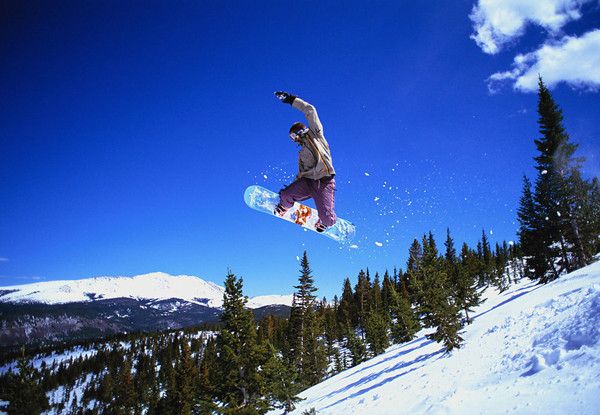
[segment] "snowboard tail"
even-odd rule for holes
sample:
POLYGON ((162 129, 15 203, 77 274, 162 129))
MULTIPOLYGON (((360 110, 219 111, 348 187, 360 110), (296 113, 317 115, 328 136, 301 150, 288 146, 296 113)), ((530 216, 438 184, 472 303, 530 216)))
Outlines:
MULTIPOLYGON (((245 203, 251 208, 270 215, 296 224, 304 228, 317 232, 315 225, 318 220, 318 210, 296 202, 283 216, 279 216, 274 213, 275 208, 280 200, 278 194, 258 185, 252 185, 245 190, 244 197, 245 203)), ((354 236, 356 231, 354 226, 351 222, 338 217, 336 223, 320 234, 324 235, 338 242, 342 243, 349 242, 354 236)))

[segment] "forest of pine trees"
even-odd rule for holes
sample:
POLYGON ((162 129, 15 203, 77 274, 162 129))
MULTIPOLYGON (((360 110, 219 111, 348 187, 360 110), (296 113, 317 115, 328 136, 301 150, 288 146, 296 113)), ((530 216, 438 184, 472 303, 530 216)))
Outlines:
POLYGON ((600 248, 600 186, 597 179, 585 181, 581 172, 582 160, 574 156, 576 148, 563 127, 561 111, 540 78, 538 105, 540 136, 535 142, 539 154, 535 157, 537 176, 533 182, 525 175, 518 214, 520 243, 497 243, 492 247, 484 229, 476 246, 456 245, 449 229, 441 246, 431 232, 413 240, 408 253, 405 271, 396 269, 373 273, 368 269, 358 271, 355 282, 347 277, 343 280, 340 294, 329 301, 316 295, 318 291, 307 253, 303 254, 289 318, 269 316, 258 322, 247 308, 242 279, 229 272, 226 278, 221 324, 213 329, 199 328, 143 335, 138 334, 91 345, 88 352, 64 361, 34 368, 26 357, 19 360, 17 370, 0 376, 0 399, 9 402, 4 409, 8 414, 37 414, 48 408, 71 414, 261 414, 275 408, 291 411, 299 400, 298 393, 326 378, 384 352, 388 346, 412 341, 419 329, 427 329, 427 338, 440 343, 448 353, 463 343, 461 332, 472 320, 471 313, 482 301, 482 292, 490 287, 502 292, 514 281, 527 277, 545 283, 591 262, 600 248), (50 390, 54 398, 48 400, 50 390))
POLYGON ((500 287, 499 281, 517 276, 517 256, 515 247, 491 249, 485 238, 478 253, 464 245, 461 255, 457 255, 451 235, 448 230, 445 253, 439 254, 432 233, 413 243, 406 273, 396 270, 372 277, 369 270, 359 272, 354 286, 348 277, 343 283, 341 296, 329 301, 317 298, 315 281, 306 251, 302 256, 298 281, 289 318, 269 316, 258 322, 245 306, 247 299, 243 292, 243 280, 230 273, 226 277, 223 309, 220 326, 214 330, 188 330, 148 335, 133 335, 92 348, 95 352, 35 370, 26 358, 19 361, 18 371, 1 376, 0 398, 9 401, 6 411, 10 414, 35 414, 50 407, 68 414, 208 414, 260 414, 275 408, 291 411, 299 400, 298 393, 330 376, 383 352, 389 345, 409 342, 422 327, 432 328, 431 339, 440 342, 449 351, 461 344, 460 329, 469 322, 468 312, 479 303, 481 290, 488 286, 500 287), (45 393, 59 389, 62 398, 50 403, 45 393))

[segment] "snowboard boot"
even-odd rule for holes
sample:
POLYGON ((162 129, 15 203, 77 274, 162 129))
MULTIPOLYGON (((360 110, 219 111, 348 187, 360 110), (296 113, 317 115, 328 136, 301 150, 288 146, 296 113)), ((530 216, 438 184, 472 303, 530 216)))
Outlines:
POLYGON ((326 231, 327 227, 319 220, 315 223, 315 229, 318 233, 322 233, 322 232, 326 231))
POLYGON ((283 217, 285 214, 289 209, 290 208, 284 208, 281 204, 277 204, 273 212, 276 216, 283 217))

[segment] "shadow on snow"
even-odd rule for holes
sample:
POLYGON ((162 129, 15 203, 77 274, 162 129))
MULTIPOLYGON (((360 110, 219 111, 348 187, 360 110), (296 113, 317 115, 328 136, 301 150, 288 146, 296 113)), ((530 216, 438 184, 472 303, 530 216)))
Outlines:
MULTIPOLYGON (((431 359, 437 355, 443 354, 445 350, 441 348, 437 351, 430 353, 421 355, 410 361, 400 362, 380 372, 369 374, 356 381, 326 395, 318 400, 323 400, 343 392, 373 381, 382 376, 400 370, 410 368, 399 373, 392 375, 383 379, 378 383, 365 387, 320 409, 327 409, 350 399, 352 399, 369 392, 397 379, 422 367, 427 360, 431 359)), ((401 356, 423 347, 434 342, 430 340, 425 342, 421 345, 401 352, 379 363, 380 364, 390 359, 401 356)), ((362 371, 377 364, 361 369, 362 371)), ((354 372, 354 374, 359 372, 354 372)))

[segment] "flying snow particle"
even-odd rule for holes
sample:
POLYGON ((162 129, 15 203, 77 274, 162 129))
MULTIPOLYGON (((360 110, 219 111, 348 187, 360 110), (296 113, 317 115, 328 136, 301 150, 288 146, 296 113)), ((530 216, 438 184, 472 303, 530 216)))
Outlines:
POLYGON ((374 202, 376 202, 381 199, 378 197, 374 197, 374 202))
POLYGON ((357 249, 358 247, 358 245, 354 244, 350 245, 349 247, 353 249, 357 249))
POLYGON ((367 172, 365 172, 364 175, 368 177, 369 176, 371 175, 367 172))
POLYGON ((493 230, 490 230, 489 234, 490 232, 490 235, 493 235, 493 230))
POLYGON ((547 174, 549 172, 546 170, 544 170, 540 173, 543 175, 547 174))
POLYGON ((381 247, 383 246, 383 243, 376 241, 375 244, 376 246, 381 247))
POLYGON ((268 177, 266 174, 263 174, 263 176, 265 180, 269 178, 268 177))
POLYGON ((300 260, 299 256, 296 256, 296 260, 299 261, 300 261, 300 260))
POLYGON ((560 211, 557 211, 557 214, 560 218, 561 216, 561 215, 560 211))

